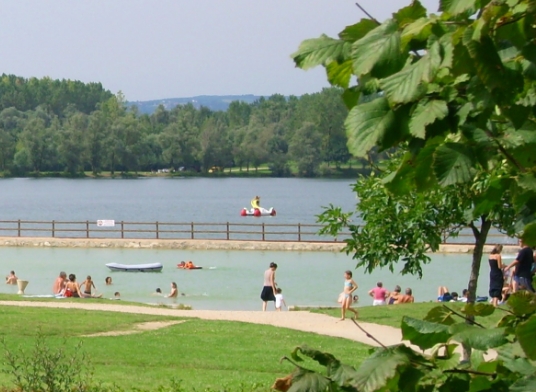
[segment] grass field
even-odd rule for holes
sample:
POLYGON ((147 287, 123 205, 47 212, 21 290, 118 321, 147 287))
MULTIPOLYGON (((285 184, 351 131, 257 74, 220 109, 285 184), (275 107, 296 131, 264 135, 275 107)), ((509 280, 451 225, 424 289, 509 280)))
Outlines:
MULTIPOLYGON (((67 352, 81 342, 94 370, 94 381, 108 387, 117 386, 124 390, 156 390, 159 385, 169 385, 172 379, 179 380, 184 390, 197 390, 268 391, 274 380, 292 371, 293 366, 287 362, 279 363, 280 357, 289 354, 295 346, 303 344, 330 352, 346 363, 357 365, 368 355, 368 346, 342 339, 328 337, 286 329, 245 323, 188 319, 183 323, 160 329, 131 335, 99 337, 83 337, 82 335, 100 332, 132 329, 135 324, 150 321, 168 321, 178 318, 107 312, 6 306, 1 308, 0 334, 9 350, 15 352, 23 351, 29 355, 35 344, 36 337, 40 332, 52 348, 67 347, 67 352)), ((10 376, 2 372, 0 376, 0 386, 12 387, 10 376)), ((306 365, 315 368, 312 362, 306 365)))
MULTIPOLYGON (((402 317, 407 316, 419 319, 423 319, 430 310, 435 307, 445 305, 451 309, 461 314, 461 310, 465 304, 461 303, 446 303, 428 302, 426 303, 421 303, 381 306, 369 306, 356 308, 359 312, 359 320, 366 322, 375 323, 400 328, 402 317)), ((476 321, 487 327, 494 326, 506 313, 498 308, 490 317, 478 317, 476 321)), ((312 309, 313 312, 325 314, 335 317, 340 317, 340 309, 312 309)))

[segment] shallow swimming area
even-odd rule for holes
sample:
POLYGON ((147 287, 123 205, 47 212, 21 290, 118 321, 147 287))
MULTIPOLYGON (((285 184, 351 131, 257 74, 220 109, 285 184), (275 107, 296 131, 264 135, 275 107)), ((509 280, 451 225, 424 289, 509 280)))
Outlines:
MULTIPOLYGON (((120 292, 123 300, 155 304, 159 303, 172 304, 171 299, 155 296, 155 289, 160 287, 163 293, 169 293, 171 282, 177 282, 180 292, 186 294, 176 302, 189 305, 196 309, 219 310, 261 310, 260 294, 263 282, 263 273, 271 261, 278 263, 276 281, 282 289, 287 305, 306 306, 337 306, 337 298, 342 289, 344 271, 348 269, 353 271, 355 279, 359 286, 357 293, 360 297, 360 306, 369 305, 373 302, 367 293, 380 280, 389 291, 397 284, 403 288, 412 287, 417 302, 434 300, 438 285, 447 285, 451 291, 460 291, 467 285, 471 260, 471 254, 433 254, 431 263, 425 266, 423 280, 413 276, 403 276, 385 269, 376 271, 370 275, 361 270, 355 270, 355 260, 343 253, 318 252, 234 251, 199 251, 142 249, 18 248, 0 248, 0 258, 4 275, 14 270, 19 278, 30 282, 25 291, 27 295, 51 294, 52 285, 60 271, 76 274, 79 283, 91 274, 99 293, 104 293, 104 298, 111 298, 116 291, 120 292), (161 273, 112 272, 104 265, 111 262, 129 264, 160 262, 165 266, 161 273), (176 264, 184 260, 191 260, 204 269, 190 271, 177 269, 176 264), (114 283, 110 286, 105 286, 104 279, 110 275, 114 283)), ((487 295, 489 274, 487 262, 483 260, 479 284, 478 295, 487 295)), ((17 293, 17 286, 2 285, 0 289, 2 293, 17 293)), ((80 301, 96 301, 88 298, 80 301)))

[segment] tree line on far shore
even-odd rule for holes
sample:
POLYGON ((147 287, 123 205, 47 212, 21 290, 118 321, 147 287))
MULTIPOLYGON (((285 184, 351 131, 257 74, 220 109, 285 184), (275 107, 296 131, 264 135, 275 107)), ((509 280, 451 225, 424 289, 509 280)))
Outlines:
POLYGON ((6 176, 37 175, 44 172, 54 172, 77 176, 89 170, 96 175, 104 171, 127 173, 164 169, 190 171, 201 173, 232 168, 236 171, 248 171, 267 166, 272 176, 302 176, 329 175, 330 171, 347 163, 352 157, 348 150, 344 124, 348 111, 340 97, 342 91, 337 88, 325 89, 318 93, 287 97, 277 94, 259 100, 251 104, 238 101, 232 102, 226 112, 211 110, 205 107, 197 108, 190 104, 178 106, 168 111, 161 105, 150 115, 140 114, 135 106, 128 107, 122 94, 113 95, 99 84, 35 78, 27 79, 3 74, 0 80, 0 171, 6 176))

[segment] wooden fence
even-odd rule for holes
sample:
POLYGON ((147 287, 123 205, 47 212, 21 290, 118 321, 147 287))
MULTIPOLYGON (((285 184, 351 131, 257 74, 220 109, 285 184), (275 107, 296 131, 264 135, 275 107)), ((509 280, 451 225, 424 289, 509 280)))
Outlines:
MULTIPOLYGON (((164 222, 138 222, 108 221, 113 226, 101 226, 95 221, 81 221, 77 222, 59 221, 42 221, 6 220, 0 222, 0 236, 7 237, 42 237, 65 238, 119 238, 142 239, 204 239, 227 240, 268 241, 306 242, 337 242, 349 237, 349 232, 342 232, 335 238, 327 236, 320 236, 318 232, 322 226, 317 224, 300 224, 244 223, 230 222, 216 223, 180 222, 176 223, 164 222)), ((497 232, 493 232, 488 235, 488 243, 517 244, 516 240, 497 232)), ((459 244, 473 244, 474 240, 470 231, 463 231, 457 238, 450 238, 444 243, 459 244)))

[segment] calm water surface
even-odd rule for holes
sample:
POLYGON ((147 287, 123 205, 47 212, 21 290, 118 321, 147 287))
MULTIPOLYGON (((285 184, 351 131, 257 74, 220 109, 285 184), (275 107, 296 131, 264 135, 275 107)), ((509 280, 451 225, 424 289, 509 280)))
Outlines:
MULTIPOLYGON (((171 303, 169 299, 152 296, 158 286, 168 294, 172 280, 178 283, 179 291, 186 294, 178 302, 191 305, 195 309, 259 310, 261 305, 259 297, 263 281, 263 272, 272 260, 279 264, 275 280, 282 289, 288 305, 337 306, 336 300, 343 287, 343 272, 347 269, 354 270, 355 263, 350 257, 340 253, 318 252, 209 251, 187 251, 165 250, 36 248, 0 248, 0 263, 5 274, 14 269, 19 278, 30 281, 25 294, 36 295, 50 294, 52 285, 60 270, 76 274, 80 283, 89 273, 93 278, 98 290, 108 298, 116 291, 120 292, 123 299, 146 303, 171 303), (132 263, 161 262, 164 266, 162 273, 142 273, 110 272, 104 265, 109 262, 132 263), (198 265, 213 268, 192 271, 178 270, 175 265, 182 260, 192 260, 198 265), (113 286, 104 286, 105 276, 112 276, 113 286)), ((368 275, 359 270, 354 272, 354 277, 359 286, 360 305, 370 305, 372 301, 366 294, 380 279, 389 290, 396 284, 413 289, 417 301, 428 301, 435 298, 437 286, 447 284, 452 291, 461 291, 467 284, 470 266, 470 255, 432 255, 433 261, 424 268, 424 276, 422 280, 409 276, 404 276, 384 270, 368 275)), ((483 266, 479 287, 479 295, 487 295, 488 270, 483 266)), ((18 290, 15 286, 1 285, 0 292, 13 293, 18 290)))
POLYGON ((102 219, 136 222, 245 222, 296 223, 315 223, 315 216, 323 211, 321 207, 331 203, 351 211, 355 206, 355 195, 351 190, 351 180, 343 180, 276 178, 243 179, 239 178, 154 178, 132 179, 25 179, 0 179, 0 220, 91 221, 102 219), (263 208, 275 207, 278 216, 258 219, 239 216, 241 209, 250 206, 250 199, 259 194, 263 208))

